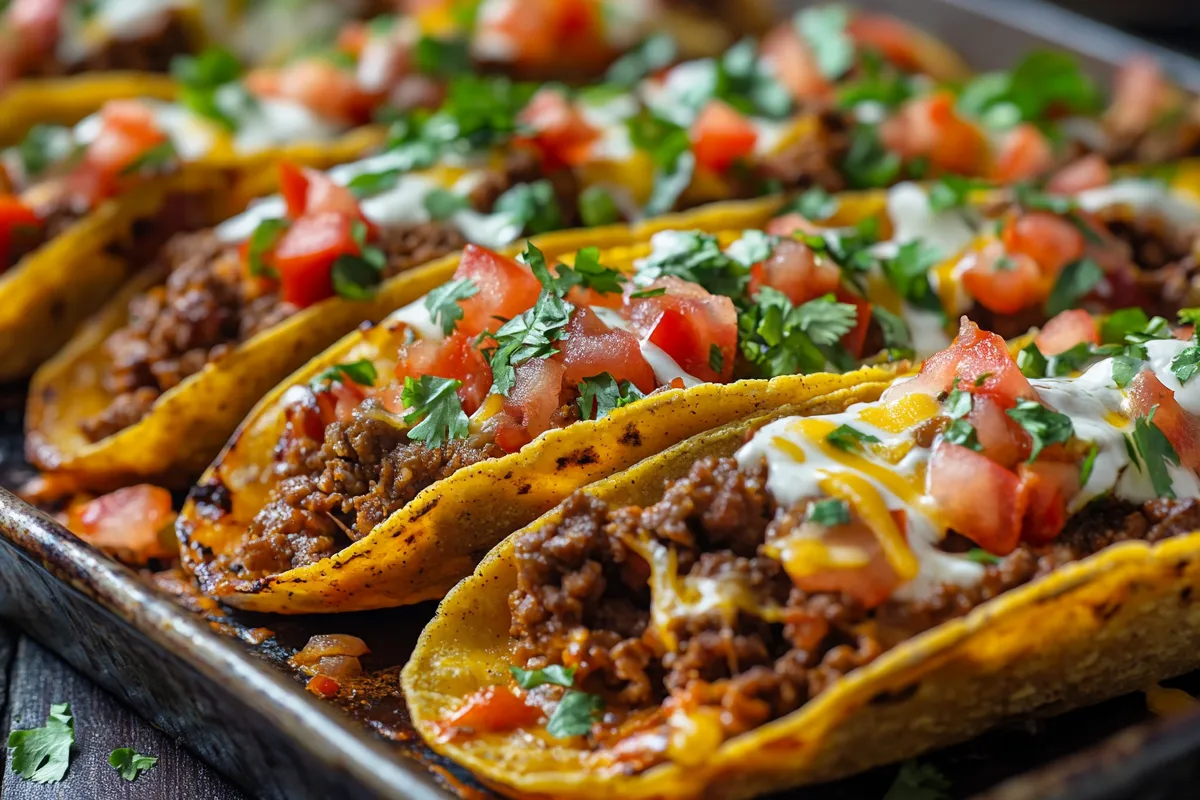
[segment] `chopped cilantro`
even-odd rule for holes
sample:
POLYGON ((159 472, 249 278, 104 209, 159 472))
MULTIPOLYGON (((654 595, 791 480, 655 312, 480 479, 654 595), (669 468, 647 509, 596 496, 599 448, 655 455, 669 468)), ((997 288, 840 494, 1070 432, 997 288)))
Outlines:
MULTIPOLYGON (((625 278, 618 270, 602 265, 599 260, 600 254, 599 248, 591 245, 577 251, 573 267, 559 266, 557 283, 561 288, 562 293, 574 286, 581 286, 601 294, 612 294, 621 292, 625 278)), ((532 244, 527 244, 526 253, 527 262, 531 250, 537 250, 532 244)))
POLYGON ((476 295, 480 289, 470 278, 461 278, 439 286, 426 295, 424 305, 429 312, 433 322, 441 327, 445 335, 451 335, 458 321, 464 316, 460 302, 476 295))
POLYGON ((216 122, 229 130, 237 130, 238 124, 232 105, 246 106, 255 103, 253 97, 242 87, 236 87, 238 91, 221 95, 217 90, 234 84, 242 74, 242 65, 233 53, 221 47, 209 47, 197 55, 177 55, 171 60, 170 71, 180 86, 179 101, 193 112, 216 122))
POLYGON ((830 80, 836 80, 846 73, 854 65, 855 49, 853 40, 847 32, 850 12, 849 8, 840 4, 828 4, 802 10, 793 18, 796 29, 811 51, 822 74, 830 80))
POLYGON ((505 323, 494 335, 496 346, 490 353, 489 361, 493 376, 492 392, 507 395, 515 383, 515 368, 533 358, 548 358, 557 352, 554 343, 563 337, 573 309, 558 293, 559 288, 545 266, 543 258, 540 271, 535 264, 530 264, 544 288, 533 308, 524 312, 505 323))
POLYGON ((1087 484, 1093 472, 1096 460, 1098 456, 1099 450, 1098 446, 1094 443, 1092 443, 1086 456, 1081 466, 1079 482, 1081 487, 1087 484))
POLYGON ((866 433, 846 424, 842 424, 826 436, 826 441, 837 448, 848 451, 859 448, 864 443, 879 443, 879 438, 871 434, 866 433))
POLYGON ((462 385, 461 381, 425 375, 416 380, 410 376, 405 378, 401 398, 406 410, 404 421, 411 426, 408 432, 409 440, 423 442, 430 447, 437 447, 449 440, 465 438, 468 432, 468 418, 463 410, 457 391, 462 385))
POLYGON ((935 212, 942 212, 950 209, 967 207, 971 192, 987 188, 991 185, 986 181, 953 175, 946 175, 934 181, 930 187, 928 196, 930 208, 935 212))
POLYGON ((610 192, 601 186, 593 185, 584 189, 580 194, 578 200, 580 219, 584 226, 591 228, 614 223, 620 220, 621 215, 610 192))
POLYGON ((456 76, 450 81, 445 102, 436 112, 425 120, 420 132, 421 139, 436 144, 452 144, 456 147, 477 150, 505 141, 518 129, 518 116, 539 86, 531 83, 515 82, 505 76, 481 76, 468 73, 456 76))
POLYGON ((120 175, 127 175, 145 172, 159 172, 171 165, 178 155, 173 141, 168 139, 145 150, 121 170, 120 175))
POLYGON ((1149 325, 1149 320, 1142 308, 1132 307, 1115 311, 1102 318, 1100 325, 1100 335, 1102 344, 1125 344, 1127 335, 1139 331, 1146 330, 1149 325))
POLYGON ((1042 121, 1051 112, 1062 114, 1095 112, 1100 107, 1101 95, 1097 85, 1081 70, 1074 56, 1054 51, 1038 51, 1029 54, 1010 71, 986 73, 968 82, 959 96, 958 105, 961 110, 993 127, 1008 127, 1022 121, 1042 121))
POLYGON ((510 214, 529 234, 537 234, 562 228, 563 222, 557 198, 552 184, 546 178, 526 184, 517 184, 506 191, 496 199, 493 212, 510 214))
POLYGON ((1180 383, 1184 384, 1200 371, 1200 345, 1193 344, 1180 352, 1171 361, 1170 368, 1180 383))
POLYGON ((1133 380, 1141 366, 1141 360, 1127 355, 1118 354, 1112 357, 1112 363, 1111 370, 1114 383, 1117 387, 1123 389, 1133 380))
POLYGON ((281 219, 263 219, 256 227, 248 240, 247 251, 248 266, 251 275, 257 277, 273 277, 277 274, 272 268, 265 264, 264 259, 267 253, 271 251, 288 226, 288 221, 281 219))
POLYGON ((848 354, 838 344, 839 340, 857 325, 857 311, 853 305, 837 302, 832 295, 812 300, 796 308, 784 294, 769 287, 762 287, 751 305, 739 314, 739 339, 743 355, 765 378, 789 374, 806 374, 822 370, 829 361, 846 362, 848 354))
POLYGON ((510 671, 519 688, 526 690, 532 689, 542 685, 551 684, 569 688, 573 686, 574 667, 566 667, 559 665, 550 665, 541 669, 527 670, 514 666, 510 666, 510 671))
POLYGON ((81 152, 74 141, 71 130, 64 126, 40 123, 33 126, 22 140, 14 149, 26 182, 40 177, 50 167, 71 156, 76 152, 81 152))
POLYGON ((717 373, 722 373, 724 365, 724 354, 718 345, 714 343, 710 345, 708 362, 711 369, 717 373))
POLYGON ((784 211, 795 211, 806 219, 819 221, 827 219, 837 212, 839 200, 821 187, 814 186, 802 193, 790 202, 784 211))
POLYGON ((418 71, 424 74, 439 77, 451 77, 471 72, 472 64, 469 49, 469 42, 464 38, 437 38, 423 35, 417 42, 413 50, 413 61, 418 71))
POLYGON ((1193 325, 1200 324, 1200 307, 1182 308, 1178 313, 1178 320, 1181 325, 1193 325))
POLYGON ((880 328, 889 357, 893 359, 905 359, 914 357, 915 353, 910 331, 902 317, 891 312, 879 305, 873 305, 871 309, 872 316, 880 328))
POLYGON ((850 131, 850 145, 842 164, 842 169, 851 187, 860 189, 885 187, 893 183, 900 177, 902 170, 902 162, 899 156, 885 148, 879 138, 876 126, 859 124, 850 131))
POLYGON ((645 77, 670 65, 678 57, 678 47, 674 38, 665 33, 658 33, 645 39, 610 66, 605 76, 605 82, 631 90, 645 77))
POLYGON ((794 109, 792 95, 759 58, 757 45, 747 37, 725 51, 718 64, 716 89, 715 94, 743 113, 777 119, 785 117, 794 109))
POLYGON ((400 176, 404 173, 402 169, 390 169, 375 173, 365 173, 354 176, 346 184, 346 188, 357 198, 363 198, 373 196, 393 188, 398 184, 400 176))
POLYGON ((586 378, 578 385, 579 396, 577 402, 583 420, 602 418, 616 408, 620 408, 644 397, 640 390, 628 380, 619 382, 609 373, 605 372, 597 376, 586 378))
POLYGON ((373 386, 377 378, 377 372, 373 362, 367 359, 362 359, 354 362, 336 364, 318 374, 312 381, 313 385, 318 385, 333 382, 341 382, 346 379, 363 386, 373 386))
POLYGON ((457 194, 450 190, 442 188, 437 188, 427 193, 422 202, 424 208, 433 220, 438 221, 449 219, 457 212, 470 207, 470 203, 467 197, 457 194))
POLYGON ((548 734, 556 738, 566 738, 585 735, 589 732, 593 723, 598 717, 604 706, 603 697, 570 689, 566 692, 548 721, 546 728, 548 734))
POLYGON ((727 255, 745 267, 749 268, 768 259, 778 243, 779 239, 760 230, 744 230, 742 237, 732 243, 725 251, 727 255))
POLYGON ((1047 378, 1049 364, 1048 360, 1041 352, 1036 343, 1030 341, 1017 355, 1016 362, 1023 375, 1028 378, 1047 378))
POLYGON ((630 296, 631 299, 642 299, 666 295, 666 287, 657 287, 634 292, 630 296))
POLYGON ((645 111, 626 120, 632 142, 638 149, 646 151, 650 156, 655 169, 653 188, 644 210, 647 215, 661 214, 673 208, 679 196, 691 181, 696 159, 690 150, 691 144, 687 129, 677 124, 645 111))
POLYGON ((837 499, 827 499, 812 502, 808 507, 805 521, 818 525, 829 527, 849 524, 851 520, 850 510, 848 505, 845 501, 837 499))
POLYGON ((51 704, 48 718, 44 727, 12 731, 6 744, 12 752, 11 769, 23 778, 38 783, 60 782, 65 775, 69 764, 71 748, 75 740, 74 722, 68 703, 51 704))
POLYGON ((973 407, 973 397, 970 393, 954 388, 947 397, 946 401, 946 411, 950 418, 956 420, 964 417, 969 414, 973 407))
POLYGON ((1148 477, 1157 496, 1161 498, 1175 499, 1173 484, 1167 468, 1168 464, 1179 466, 1180 459, 1172 444, 1158 426, 1153 424, 1153 418, 1158 408, 1157 404, 1151 409, 1149 415, 1135 419, 1133 433, 1127 436, 1127 445, 1137 457, 1135 461, 1148 477))
POLYGON ((656 235, 651 239, 652 251, 639 265, 637 275, 638 283, 645 285, 662 276, 674 276, 701 286, 711 293, 736 298, 743 296, 748 277, 748 268, 721 250, 715 236, 698 231, 668 231, 656 235))
POLYGON ((331 278, 333 289, 338 296, 353 300, 365 300, 373 297, 377 287, 382 280, 382 272, 386 265, 386 257, 381 249, 367 245, 366 239, 368 232, 365 224, 360 220, 355 220, 351 226, 351 236, 360 249, 359 254, 343 254, 334 261, 331 270, 331 278))
POLYGON ((964 419, 953 419, 943 433, 943 437, 946 441, 977 451, 981 450, 982 446, 978 440, 977 431, 971 424, 964 419))
POLYGON ((131 748, 119 748, 112 751, 108 760, 109 764, 115 769, 125 781, 133 782, 142 773, 157 765, 158 757, 140 754, 131 748))
POLYGON ((643 210, 646 215, 653 216, 665 213, 674 208, 679 197, 690 184, 695 170, 695 155, 689 150, 679 154, 673 164, 668 167, 661 167, 656 170, 653 187, 651 194, 643 210))
POLYGON ((966 552, 966 559, 975 563, 986 564, 997 564, 1002 562, 1001 557, 995 555, 981 548, 972 548, 966 552))
POLYGON ((1046 314, 1051 317, 1076 306, 1077 302, 1093 290, 1104 277, 1104 270, 1091 258, 1084 257, 1066 265, 1059 276, 1046 303, 1046 314))
POLYGON ((1027 399, 1020 399, 1016 407, 1006 411, 1007 415, 1021 425, 1032 438, 1033 446, 1028 462, 1032 464, 1045 446, 1057 443, 1067 443, 1075 433, 1071 419, 1063 414, 1055 412, 1035 401, 1027 399))
POLYGON ((863 103, 878 104, 890 109, 899 106, 913 95, 913 83, 905 74, 875 50, 864 48, 860 54, 860 67, 853 78, 847 77, 838 82, 837 93, 837 105, 842 108, 851 109, 863 103))
POLYGON ((901 296, 915 307, 939 313, 943 312, 941 301, 933 289, 929 277, 929 270, 942 260, 942 255, 935 249, 918 239, 899 246, 895 257, 884 259, 881 263, 883 274, 901 296))

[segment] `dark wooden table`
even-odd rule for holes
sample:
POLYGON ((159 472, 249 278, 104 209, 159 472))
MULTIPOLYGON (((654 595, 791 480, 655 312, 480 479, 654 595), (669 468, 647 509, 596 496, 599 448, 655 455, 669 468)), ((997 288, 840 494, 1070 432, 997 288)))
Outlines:
POLYGON ((159 731, 130 712, 89 681, 25 635, 0 623, 0 690, 4 699, 1 735, 6 742, 10 730, 44 725, 51 703, 69 702, 75 721, 76 743, 68 772, 62 783, 38 785, 13 773, 8 758, 0 784, 0 800, 44 800, 50 798, 77 800, 162 800, 180 798, 191 800, 242 800, 245 796, 159 731), (140 753, 159 757, 157 765, 133 782, 127 782, 107 763, 110 752, 128 746, 140 753))

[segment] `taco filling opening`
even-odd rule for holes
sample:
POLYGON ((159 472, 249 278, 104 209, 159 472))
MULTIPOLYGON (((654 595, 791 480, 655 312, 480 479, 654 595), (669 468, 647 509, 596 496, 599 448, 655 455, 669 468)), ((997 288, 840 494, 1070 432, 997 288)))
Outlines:
MULTIPOLYGON (((720 237, 698 232, 666 231, 654 235, 650 255, 635 262, 632 277, 604 266, 595 247, 579 251, 573 265, 548 268, 536 247, 525 250, 524 264, 469 245, 451 283, 394 314, 386 324, 393 350, 384 345, 359 363, 331 365, 313 385, 292 387, 285 397, 288 428, 275 450, 271 491, 235 553, 216 557, 243 579, 252 580, 325 558, 361 538, 432 483, 482 459, 514 452, 546 431, 604 414, 661 388, 854 368, 864 360, 928 354, 949 343, 939 322, 916 333, 916 324, 932 316, 930 300, 950 312, 1004 307, 1022 320, 1019 333, 1047 319, 1048 299, 1065 280, 1092 309, 1133 300, 1133 289, 1113 291, 1144 273, 1133 261, 1132 247, 1110 230, 1105 220, 1154 231, 1162 259, 1186 259, 1187 225, 1166 225, 1164 213, 1135 213, 1127 196, 1104 200, 1028 194, 983 212, 959 206, 932 213, 926 192, 908 183, 894 189, 889 201, 894 236, 880 243, 869 228, 824 230, 793 213, 779 218, 765 231, 745 231, 722 250, 720 237), (966 231, 960 238, 911 238, 949 223, 966 231), (1061 274, 1086 267, 1098 272, 1083 290, 1061 274), (1001 257, 1034 271, 1031 281, 1014 283, 1001 257), (913 264, 930 272, 915 276, 904 271, 913 264), (1058 213, 1029 208, 1054 202, 1058 213), (1083 210, 1082 202, 1093 203, 1100 213, 1083 210), (954 256, 934 258, 937 246, 954 256), (1044 270, 1030 253, 1053 266, 1044 270)), ((1049 322, 1025 356, 1050 366, 1050 375, 1064 374, 1098 334, 1087 312, 1074 310, 1049 322)), ((1183 297, 1141 295, 1150 309, 1174 314, 1183 297)), ((1167 195, 1140 185, 1119 192, 1147 191, 1158 204, 1167 195)))
POLYGON ((876 402, 855 404, 838 414, 780 419, 759 427, 733 457, 698 460, 685 477, 668 483, 660 501, 646 507, 614 506, 581 492, 570 498, 557 519, 516 539, 517 588, 510 594, 513 684, 487 687, 468 697, 441 722, 443 737, 471 737, 526 728, 592 751, 596 766, 636 772, 668 760, 693 763, 728 739, 790 713, 897 644, 1021 585, 1121 541, 1156 542, 1200 527, 1197 433, 1200 399, 1193 384, 1200 343, 1173 337, 1165 321, 1132 314, 1104 321, 1106 344, 1079 337, 1091 353, 1087 369, 1070 377, 1026 378, 1000 338, 965 320, 952 347, 930 358, 916 378, 897 382, 876 402))

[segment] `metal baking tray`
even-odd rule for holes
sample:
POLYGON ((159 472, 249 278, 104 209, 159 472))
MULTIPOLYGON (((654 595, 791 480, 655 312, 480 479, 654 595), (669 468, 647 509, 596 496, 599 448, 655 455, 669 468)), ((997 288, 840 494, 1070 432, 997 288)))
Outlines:
MULTIPOLYGON (((146 574, 139 574, 92 550, 49 518, 0 487, 0 615, 11 620, 253 796, 265 798, 484 798, 492 796, 462 769, 427 750, 412 730, 399 688, 399 671, 435 604, 383 611, 325 616, 283 617, 195 610, 180 603, 146 574), (317 633, 347 633, 363 637, 373 651, 363 659, 373 691, 326 703, 307 693, 286 657, 317 633)), ((1050 719, 1017 720, 985 736, 925 757, 951 780, 953 798, 1114 800, 1194 796, 1200 768, 1200 713, 1158 720, 1147 711, 1144 697, 1137 693, 1050 719)), ((1200 61, 1152 45, 1038 0, 860 0, 859 5, 898 14, 951 43, 979 70, 1006 67, 1032 47, 1055 47, 1076 53, 1096 78, 1109 79, 1114 65, 1135 51, 1152 52, 1179 83, 1200 92, 1200 61)), ((14 487, 31 474, 20 459, 22 387, 0 390, 0 486, 14 487)), ((842 782, 787 793, 789 800, 860 800, 883 797, 896 771, 888 766, 842 782)), ((1200 692, 1200 672, 1168 684, 1200 692)), ((803 3, 780 3, 782 15, 803 3)))

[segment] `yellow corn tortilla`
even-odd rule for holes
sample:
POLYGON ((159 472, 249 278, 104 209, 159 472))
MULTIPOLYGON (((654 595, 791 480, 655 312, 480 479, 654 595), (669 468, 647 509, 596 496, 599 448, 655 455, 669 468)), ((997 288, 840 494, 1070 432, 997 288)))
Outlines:
POLYGON ((172 101, 177 95, 178 85, 167 75, 115 71, 84 74, 70 77, 20 80, 0 94, 0 147, 16 144, 34 124, 74 124, 114 99, 141 97, 172 101))
MULTIPOLYGON (((513 797, 612 799, 746 798, 790 787, 835 779, 967 739, 1017 715, 1049 715, 1131 691, 1200 666, 1190 632, 1200 627, 1200 607, 1192 592, 1200 583, 1200 532, 1154 544, 1123 542, 982 605, 963 619, 952 620, 890 650, 789 715, 715 746, 689 742, 673 760, 634 776, 599 762, 570 741, 518 732, 485 734, 447 741, 439 739, 439 724, 472 693, 487 685, 511 683, 508 593, 517 587, 513 544, 519 532, 504 541, 444 599, 401 675, 414 726, 433 749, 472 770, 487 784, 513 797)), ((612 503, 646 505, 661 499, 665 481, 683 476, 698 458, 734 454, 758 419, 726 426, 682 443, 583 491, 612 503)), ((865 375, 856 387, 767 415, 823 413, 877 398, 885 385, 865 375)), ((529 526, 534 530, 561 518, 558 508, 529 526)))
MULTIPOLYGON (((492 545, 559 502, 573 490, 626 467, 691 435, 786 402, 796 391, 807 392, 812 379, 794 378, 703 385, 687 390, 668 390, 594 420, 546 433, 516 454, 478 464, 430 487, 367 536, 325 561, 253 583, 215 571, 210 558, 236 546, 273 484, 272 453, 286 423, 284 397, 290 386, 303 385, 332 365, 361 359, 384 360, 395 354, 383 348, 396 342, 384 325, 354 331, 278 385, 254 407, 199 483, 203 487, 225 486, 232 506, 219 520, 199 516, 194 500, 185 504, 179 529, 185 541, 183 563, 207 592, 239 607, 284 613, 311 613, 395 606, 438 597, 465 575, 492 545)), ((395 278, 371 305, 325 300, 202 371, 159 400, 165 404, 193 386, 226 377, 234 386, 254 380, 242 362, 254 357, 256 364, 293 357, 300 333, 344 315, 347 329, 363 319, 378 319, 449 279, 459 258, 454 255, 395 278)), ((649 236, 659 230, 680 228, 713 231, 726 243, 768 220, 781 201, 770 199, 713 206, 696 212, 658 218, 635 227, 613 226, 582 232, 560 232, 535 240, 548 258, 570 261, 572 253, 586 244, 601 247, 603 264, 626 269, 650 251, 649 236)), ((183 420, 154 411, 141 423, 96 446, 87 454, 93 464, 144 464, 149 458, 170 459, 199 438, 201 428, 216 419, 213 402, 186 401, 188 405, 205 406, 183 420), (174 431, 188 429, 188 443, 178 441, 174 431)), ((839 212, 847 222, 884 209, 878 194, 844 197, 839 212)), ((857 378, 821 378, 821 386, 849 384, 857 378)), ((255 399, 228 394, 223 399, 228 406, 255 399)))

